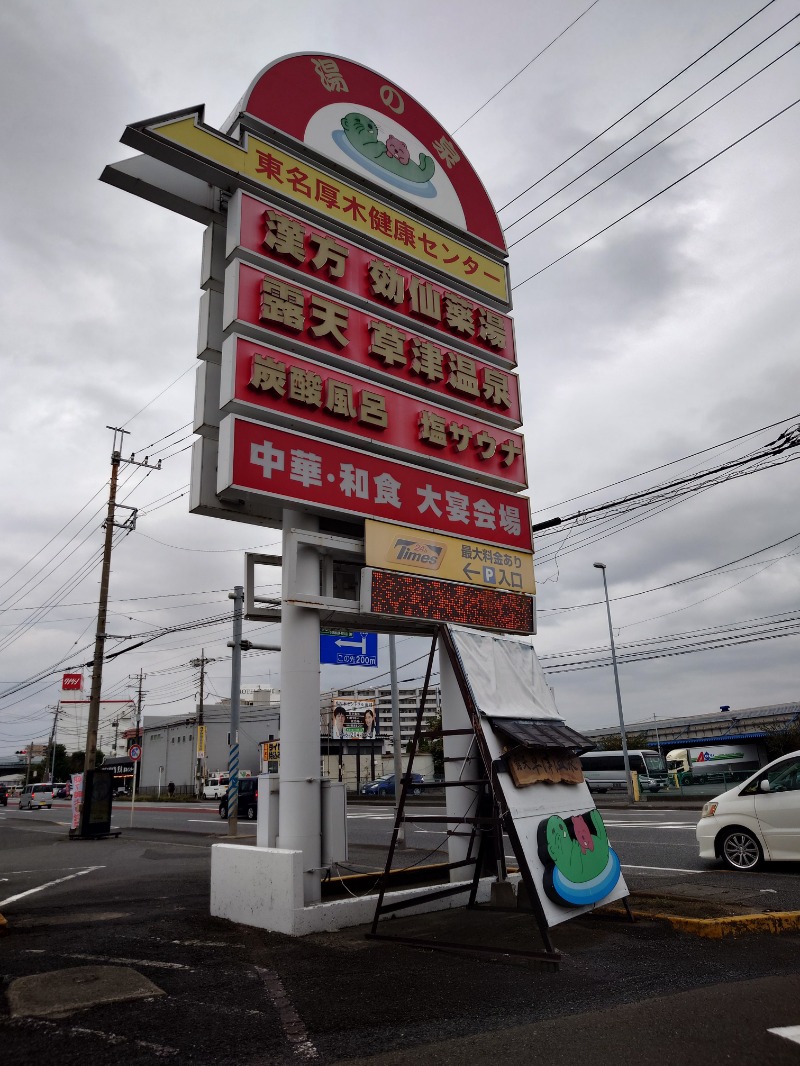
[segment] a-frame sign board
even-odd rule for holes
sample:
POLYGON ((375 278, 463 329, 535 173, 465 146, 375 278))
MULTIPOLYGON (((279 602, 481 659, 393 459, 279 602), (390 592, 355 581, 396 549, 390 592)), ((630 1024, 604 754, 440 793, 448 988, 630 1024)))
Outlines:
POLYGON ((567 726, 559 716, 531 645, 460 627, 441 626, 433 640, 407 770, 403 777, 395 824, 369 936, 428 947, 519 956, 557 966, 560 956, 550 940, 550 927, 594 907, 628 896, 616 855, 609 846, 604 826, 583 780, 577 755, 595 745, 567 726), (500 884, 507 880, 503 834, 508 837, 538 928, 544 950, 509 950, 390 935, 381 932, 380 918, 426 902, 464 893, 467 907, 476 907, 480 879, 492 874, 500 884), (469 832, 459 851, 443 869, 465 871, 465 879, 400 902, 387 901, 386 892, 399 834, 406 821, 441 823, 469 832), (442 668, 445 655, 457 688, 444 697, 442 738, 444 742, 447 813, 406 816, 405 809, 414 756, 423 737, 423 712, 438 642, 442 668), (469 755, 447 755, 450 748, 469 755))

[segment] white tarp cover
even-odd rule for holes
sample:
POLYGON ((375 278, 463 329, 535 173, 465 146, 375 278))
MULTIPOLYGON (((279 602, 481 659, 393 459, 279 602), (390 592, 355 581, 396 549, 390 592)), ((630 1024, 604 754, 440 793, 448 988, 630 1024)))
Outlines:
POLYGON ((500 637, 486 632, 452 626, 450 630, 477 706, 483 715, 494 718, 537 719, 554 719, 563 721, 532 646, 512 638, 500 637))

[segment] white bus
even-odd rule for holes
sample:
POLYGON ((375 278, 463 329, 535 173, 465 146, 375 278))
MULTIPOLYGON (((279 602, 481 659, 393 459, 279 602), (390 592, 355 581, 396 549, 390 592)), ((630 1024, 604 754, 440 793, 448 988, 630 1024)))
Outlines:
MULTIPOLYGON (((581 754, 580 760, 586 782, 591 792, 626 791, 624 756, 622 750, 616 751, 594 751, 581 754)), ((657 792, 670 785, 665 760, 656 750, 642 749, 628 749, 630 770, 638 773, 640 788, 644 791, 657 792)))

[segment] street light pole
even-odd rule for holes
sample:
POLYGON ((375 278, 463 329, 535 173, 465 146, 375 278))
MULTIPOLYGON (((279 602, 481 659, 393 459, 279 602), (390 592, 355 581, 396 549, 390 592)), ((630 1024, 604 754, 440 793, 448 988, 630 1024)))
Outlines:
POLYGON ((626 779, 626 784, 629 802, 634 802, 634 798, 630 765, 625 729, 616 655, 606 574, 606 565, 602 563, 593 563, 594 567, 602 571, 609 630, 612 661, 615 683, 621 738, 621 742, 626 779))

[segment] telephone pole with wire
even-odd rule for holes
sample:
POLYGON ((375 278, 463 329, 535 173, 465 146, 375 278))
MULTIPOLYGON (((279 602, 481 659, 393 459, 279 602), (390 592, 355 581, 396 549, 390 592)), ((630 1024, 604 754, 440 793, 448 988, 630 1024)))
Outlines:
POLYGON ((191 660, 189 665, 194 668, 199 668, 199 695, 197 725, 196 733, 197 739, 196 792, 197 797, 201 797, 203 784, 205 752, 206 747, 205 740, 204 709, 204 683, 206 660, 203 648, 200 658, 191 660))
MULTIPOLYGON (((106 426, 114 433, 111 460, 111 473, 107 514, 104 525, 105 531, 96 634, 92 671, 84 762, 84 795, 86 795, 86 774, 94 771, 97 757, 97 744, 104 652, 106 636, 106 625, 113 536, 116 528, 133 531, 136 521, 136 509, 125 507, 129 514, 128 518, 122 523, 115 522, 117 485, 119 469, 121 462, 160 470, 161 461, 153 468, 146 455, 144 461, 136 461, 134 452, 127 461, 122 458, 121 449, 124 437, 129 431, 119 427, 106 426)), ((82 837, 88 835, 88 804, 83 803, 79 833, 82 837)))

